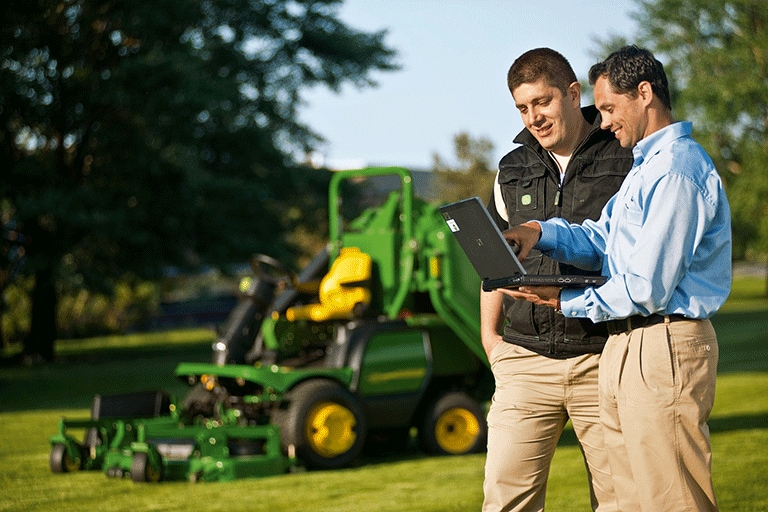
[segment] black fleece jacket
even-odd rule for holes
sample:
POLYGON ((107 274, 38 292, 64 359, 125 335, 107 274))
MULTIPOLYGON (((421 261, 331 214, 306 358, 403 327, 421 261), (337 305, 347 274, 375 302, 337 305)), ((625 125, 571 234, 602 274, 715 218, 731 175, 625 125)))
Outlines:
MULTIPOLYGON (((503 201, 506 206, 509 222, 505 221, 496 209, 493 193, 489 205, 489 210, 501 230, 532 220, 546 220, 553 217, 559 217, 573 223, 598 218, 604 205, 617 191, 632 165, 633 159, 631 150, 622 148, 612 132, 600 129, 600 116, 594 106, 582 107, 582 113, 591 126, 590 132, 574 152, 567 166, 564 180, 561 185, 559 167, 528 130, 523 130, 514 140, 519 146, 500 160, 498 180, 503 201)), ((505 327, 502 338, 507 342, 519 345, 545 356, 562 359, 586 353, 601 353, 607 337, 606 328, 587 319, 566 318, 548 307, 539 306, 504 296, 505 327)), ((556 262, 533 249, 523 264, 529 274, 561 274, 588 273, 583 270, 556 262)))

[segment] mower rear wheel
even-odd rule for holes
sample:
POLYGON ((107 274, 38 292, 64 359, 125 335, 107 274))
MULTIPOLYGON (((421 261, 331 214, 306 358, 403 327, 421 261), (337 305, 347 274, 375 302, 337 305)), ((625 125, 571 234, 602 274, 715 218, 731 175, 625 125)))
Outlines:
POLYGON ((133 457, 131 467, 131 480, 138 483, 146 482, 155 483, 160 481, 162 474, 161 469, 153 466, 149 460, 148 454, 143 452, 136 452, 133 457))
POLYGON ((430 454, 443 455, 455 455, 481 452, 485 447, 487 436, 487 427, 483 411, 479 404, 464 392, 450 392, 440 397, 432 403, 425 416, 419 431, 419 439, 423 449, 430 454))
POLYGON ((319 469, 335 469, 349 465, 360 453, 364 444, 366 432, 364 414, 361 406, 355 397, 338 383, 326 380, 311 380, 298 384, 288 395, 288 407, 274 416, 281 431, 281 444, 286 454, 290 451, 289 446, 293 445, 296 455, 308 468, 319 469))
POLYGON ((53 473, 62 473, 78 471, 82 466, 82 456, 78 455, 76 458, 72 458, 69 453, 65 444, 61 443, 57 443, 52 446, 49 459, 51 469, 53 473))

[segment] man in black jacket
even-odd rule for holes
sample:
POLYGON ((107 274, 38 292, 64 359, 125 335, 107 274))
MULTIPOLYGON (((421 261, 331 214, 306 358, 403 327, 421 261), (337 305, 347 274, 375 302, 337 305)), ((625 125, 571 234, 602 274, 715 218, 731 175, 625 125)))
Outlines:
MULTIPOLYGON (((488 452, 485 470, 483 511, 543 511, 550 462, 566 423, 570 418, 585 458, 593 510, 602 511, 617 510, 599 415, 597 378, 599 357, 608 335, 606 328, 585 319, 568 319, 549 308, 514 299, 498 291, 481 293, 481 337, 495 377, 496 388, 488 417, 488 452)), ((525 222, 560 217, 575 223, 598 218, 603 207, 620 186, 633 161, 631 150, 623 149, 611 132, 600 129, 600 120, 595 107, 580 108, 580 85, 568 61, 560 54, 546 47, 528 51, 515 61, 508 72, 508 85, 526 128, 513 141, 521 145, 502 158, 488 209, 502 230, 525 222)), ((528 273, 556 274, 585 273, 532 251, 523 263, 528 273)))

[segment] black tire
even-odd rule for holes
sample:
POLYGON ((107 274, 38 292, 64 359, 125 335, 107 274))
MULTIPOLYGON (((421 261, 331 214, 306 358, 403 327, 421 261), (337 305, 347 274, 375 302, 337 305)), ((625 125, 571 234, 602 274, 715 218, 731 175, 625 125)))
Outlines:
POLYGON ((148 454, 143 452, 136 452, 133 457, 131 467, 131 480, 138 483, 148 482, 155 483, 160 481, 162 476, 162 468, 157 468, 153 466, 149 460, 148 454))
POLYGON ((443 395, 430 404, 419 429, 419 440, 423 450, 430 454, 439 455, 457 455, 482 452, 486 447, 487 437, 487 426, 483 409, 477 402, 464 392, 451 392, 443 395))
POLYGON ((285 453, 290 454, 290 446, 294 447, 296 457, 311 469, 335 469, 348 466, 358 457, 365 443, 366 428, 363 410, 357 399, 345 388, 333 381, 316 379, 300 383, 287 394, 287 409, 276 412, 274 420, 280 429, 281 445, 285 453))
POLYGON ((74 459, 68 454, 66 445, 61 443, 57 443, 52 446, 49 458, 50 468, 53 473, 62 473, 78 471, 82 466, 82 455, 78 454, 78 456, 74 459))

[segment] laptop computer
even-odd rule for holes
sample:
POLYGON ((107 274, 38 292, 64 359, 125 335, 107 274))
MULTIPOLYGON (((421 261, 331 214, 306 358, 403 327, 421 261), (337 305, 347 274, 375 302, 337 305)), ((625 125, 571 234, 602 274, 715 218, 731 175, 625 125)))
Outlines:
POLYGON ((478 197, 473 197, 439 207, 440 212, 473 266, 482 279, 482 290, 489 291, 502 287, 537 286, 580 287, 601 286, 607 279, 602 276, 576 275, 528 275, 512 248, 506 240, 485 206, 478 197))

